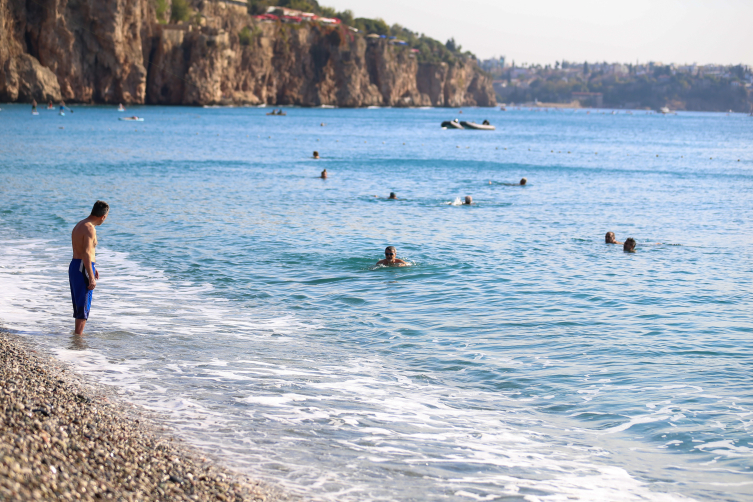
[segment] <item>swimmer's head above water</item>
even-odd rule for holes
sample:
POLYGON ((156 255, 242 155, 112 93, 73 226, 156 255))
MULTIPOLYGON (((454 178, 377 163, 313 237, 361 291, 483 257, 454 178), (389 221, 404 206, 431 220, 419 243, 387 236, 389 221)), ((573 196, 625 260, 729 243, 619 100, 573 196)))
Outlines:
POLYGON ((320 157, 319 158, 319 153, 318 151, 314 151, 313 154, 313 158, 315 159, 319 159, 320 157))
POLYGON ((623 244, 622 242, 616 241, 615 233, 610 231, 606 233, 605 238, 605 243, 610 244, 623 244))
POLYGON ((472 196, 468 195, 467 195, 464 200, 463 204, 465 205, 469 205, 473 204, 473 201, 472 196))
POLYGON ((527 180, 525 177, 520 180, 520 184, 521 186, 526 185, 527 181, 527 180))
POLYGON ((404 266, 408 264, 404 261, 397 258, 396 253, 396 248, 393 246, 388 246, 385 250, 385 259, 378 261, 376 265, 391 266, 404 266))
POLYGON ((395 193, 394 192, 390 192, 389 197, 387 198, 392 199, 397 199, 397 197, 395 193))
POLYGON ((631 237, 625 240, 623 247, 623 251, 628 252, 635 252, 636 245, 636 241, 631 237))
POLYGON ((326 179, 328 175, 326 169, 325 169, 321 172, 321 176, 319 176, 323 179, 326 179))

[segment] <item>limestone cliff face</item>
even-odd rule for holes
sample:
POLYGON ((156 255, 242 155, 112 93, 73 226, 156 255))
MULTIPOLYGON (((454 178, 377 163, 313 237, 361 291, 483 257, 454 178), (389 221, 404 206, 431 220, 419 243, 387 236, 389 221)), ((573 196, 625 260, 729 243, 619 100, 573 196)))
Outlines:
POLYGON ((0 80, 0 99, 26 101, 35 97, 38 101, 64 99, 82 102, 129 103, 144 103, 147 73, 144 63, 144 37, 149 41, 154 15, 147 0, 0 0, 0 12, 2 16, 2 32, 0 36, 0 66, 2 73, 0 80), (48 72, 57 77, 53 80, 48 72), (39 65, 48 71, 38 69, 39 65))
POLYGON ((65 100, 82 102, 208 105, 213 104, 253 104, 356 107, 365 106, 493 106, 495 102, 491 79, 482 74, 473 60, 462 60, 454 64, 420 64, 407 47, 391 45, 384 39, 369 39, 344 27, 329 27, 316 24, 284 25, 253 20, 242 6, 221 1, 201 0, 195 4, 204 26, 158 25, 152 0, 0 0, 0 101, 65 100), (242 44, 238 34, 245 28, 251 29, 251 38, 242 44))

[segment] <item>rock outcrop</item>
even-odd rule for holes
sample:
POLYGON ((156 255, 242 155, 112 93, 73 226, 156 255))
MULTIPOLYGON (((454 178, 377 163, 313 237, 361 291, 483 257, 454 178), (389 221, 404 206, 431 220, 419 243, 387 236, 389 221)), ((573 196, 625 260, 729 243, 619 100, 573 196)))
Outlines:
POLYGON ((148 0, 0 0, 0 11, 3 17, 0 38, 0 68, 3 68, 4 78, 0 77, 0 100, 61 99, 81 102, 126 103, 143 103, 146 98, 146 72, 143 55, 148 46, 143 44, 144 39, 150 43, 155 14, 148 0), (35 68, 34 59, 56 77, 56 85, 50 81, 48 73, 28 69, 35 68), (27 89, 31 96, 22 94, 20 89, 27 89), (22 54, 34 60, 18 59, 22 54), (13 85, 19 78, 22 84, 13 85))
POLYGON ((221 104, 252 104, 359 107, 364 106, 494 106, 495 100, 491 79, 481 72, 472 58, 461 58, 453 63, 419 63, 408 47, 391 44, 388 39, 368 38, 340 26, 328 26, 311 23, 295 25, 255 21, 240 4, 218 0, 199 0, 195 5, 202 25, 162 25, 157 22, 153 0, 0 0, 0 101, 64 100, 91 103, 137 103, 198 105, 221 104))

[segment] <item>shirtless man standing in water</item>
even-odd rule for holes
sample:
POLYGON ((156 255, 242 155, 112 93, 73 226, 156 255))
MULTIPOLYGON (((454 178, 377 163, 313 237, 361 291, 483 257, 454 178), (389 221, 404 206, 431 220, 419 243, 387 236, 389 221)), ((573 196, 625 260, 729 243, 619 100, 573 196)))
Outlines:
POLYGON ((97 245, 96 226, 100 225, 106 220, 109 210, 109 206, 106 202, 97 200, 94 205, 89 217, 77 223, 71 234, 73 253, 73 258, 69 267, 69 280, 75 320, 75 335, 82 335, 89 313, 93 293, 99 276, 95 266, 95 249, 97 245))

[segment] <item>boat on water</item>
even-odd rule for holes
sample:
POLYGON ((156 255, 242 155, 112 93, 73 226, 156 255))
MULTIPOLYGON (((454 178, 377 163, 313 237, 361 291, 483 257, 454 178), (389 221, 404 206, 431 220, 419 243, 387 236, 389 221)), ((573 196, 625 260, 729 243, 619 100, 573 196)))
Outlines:
POLYGON ((462 121, 460 123, 465 129, 480 130, 496 130, 495 126, 491 125, 488 120, 484 120, 482 124, 478 124, 474 122, 462 121))
POLYGON ((135 116, 131 117, 119 117, 119 120, 122 121, 134 121, 143 122, 144 120, 144 118, 136 117, 138 116, 135 116))
POLYGON ((442 122, 441 127, 444 129, 459 129, 482 130, 496 130, 495 126, 491 125, 488 120, 484 120, 481 124, 469 121, 460 121, 457 119, 450 121, 446 121, 442 122))
POLYGON ((463 129, 463 127, 459 121, 458 119, 455 119, 451 121, 445 121, 441 123, 441 127, 445 129, 463 129))

